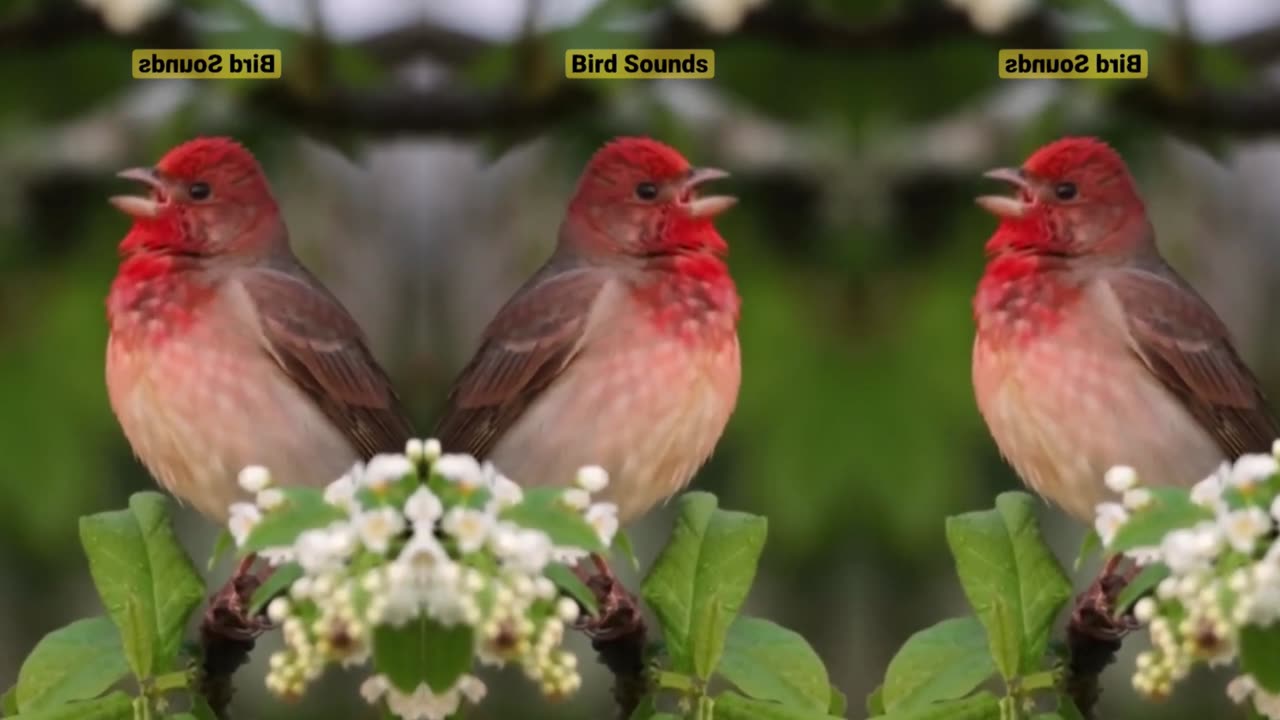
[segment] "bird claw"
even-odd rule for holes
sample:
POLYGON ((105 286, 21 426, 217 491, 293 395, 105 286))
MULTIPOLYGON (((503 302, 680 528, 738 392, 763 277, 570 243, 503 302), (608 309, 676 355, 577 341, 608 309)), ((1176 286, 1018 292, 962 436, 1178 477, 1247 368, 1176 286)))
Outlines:
POLYGON ((1115 607, 1119 596, 1137 574, 1139 568, 1135 565, 1122 570, 1120 566, 1124 559, 1122 555, 1116 555, 1109 559, 1090 586, 1077 597, 1070 617, 1070 628, 1074 632, 1104 643, 1117 643, 1127 634, 1139 626, 1130 609, 1115 607))
POLYGON ((597 601, 598 611, 595 615, 583 613, 573 625, 594 642, 608 642, 645 631, 645 625, 636 598, 629 593, 602 557, 592 553, 591 560, 595 572, 590 571, 584 562, 575 567, 574 572, 592 592, 597 601))
POLYGON ((268 567, 260 574, 252 571, 256 556, 250 555, 244 559, 222 587, 211 596, 201 624, 202 633, 211 638, 218 638, 243 643, 252 643, 260 635, 274 627, 263 611, 253 614, 249 613, 253 595, 275 569, 268 567))

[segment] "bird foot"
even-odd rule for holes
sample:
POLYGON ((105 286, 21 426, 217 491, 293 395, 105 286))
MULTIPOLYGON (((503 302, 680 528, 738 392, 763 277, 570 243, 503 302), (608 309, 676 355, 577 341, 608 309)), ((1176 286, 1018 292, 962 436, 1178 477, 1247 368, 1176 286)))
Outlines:
POLYGON ((268 566, 261 574, 252 571, 256 556, 250 555, 243 559, 237 569, 221 588, 211 596, 201 624, 201 633, 207 639, 219 639, 232 642, 250 644, 264 632, 273 628, 264 611, 254 614, 249 613, 254 593, 275 569, 268 566))
POLYGON ((645 623, 636 599, 623 585, 601 555, 592 554, 589 567, 585 560, 573 570, 592 592, 597 601, 598 611, 595 615, 583 614, 574 625, 587 636, 594 642, 612 642, 624 637, 642 635, 646 632, 645 623))
POLYGON ((1089 587, 1077 597, 1071 614, 1069 627, 1072 632, 1105 643, 1117 643, 1128 633, 1137 628, 1138 624, 1130 609, 1115 607, 1119 596, 1137 574, 1139 568, 1135 565, 1123 569, 1124 555, 1115 555, 1109 559, 1089 587))

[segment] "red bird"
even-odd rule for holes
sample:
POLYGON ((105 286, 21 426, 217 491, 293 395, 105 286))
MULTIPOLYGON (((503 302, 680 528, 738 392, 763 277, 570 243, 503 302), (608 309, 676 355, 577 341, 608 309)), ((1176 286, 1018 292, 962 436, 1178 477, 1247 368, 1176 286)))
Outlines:
POLYGON ((236 474, 245 465, 266 465, 280 485, 328 483, 358 460, 381 451, 401 452, 412 427, 387 377, 368 350, 362 332, 340 303, 299 263, 290 248, 286 229, 261 168, 248 151, 228 138, 200 138, 174 148, 154 168, 125 170, 119 175, 148 185, 149 197, 115 196, 111 202, 135 221, 120 245, 122 260, 107 301, 110 332, 105 363, 110 403, 135 453, 165 488, 211 518, 225 519, 229 504, 240 497, 236 474))
POLYGON ((446 450, 487 458, 525 485, 569 484, 581 465, 602 465, 613 479, 601 498, 617 503, 624 524, 681 489, 712 452, 735 406, 740 382, 740 357, 736 328, 741 302, 722 256, 728 249, 711 220, 736 202, 733 197, 697 195, 701 183, 728 176, 723 170, 692 167, 676 150, 648 138, 622 138, 603 146, 587 164, 560 228, 558 244, 550 259, 505 304, 483 333, 479 349, 454 384, 435 434, 446 450))
POLYGON ((1233 346, 1225 326, 1201 297, 1161 257, 1137 187, 1120 156, 1103 142, 1089 138, 1065 138, 1037 150, 1020 169, 997 169, 985 176, 1013 184, 1016 196, 984 196, 977 202, 999 218, 999 227, 985 246, 989 260, 973 303, 977 329, 971 374, 979 408, 1000 450, 1027 484, 1079 519, 1091 520, 1096 504, 1108 497, 1102 477, 1112 465, 1130 465, 1150 485, 1188 485, 1211 473, 1223 460, 1248 452, 1268 452, 1280 431, 1255 378, 1233 346))

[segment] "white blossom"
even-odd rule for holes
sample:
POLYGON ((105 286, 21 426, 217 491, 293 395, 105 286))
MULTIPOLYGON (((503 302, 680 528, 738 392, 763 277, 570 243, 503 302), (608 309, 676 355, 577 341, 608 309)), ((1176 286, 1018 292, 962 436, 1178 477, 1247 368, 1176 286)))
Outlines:
POLYGON ((585 517, 588 522, 596 531, 602 543, 606 546, 610 546, 619 528, 618 509, 616 504, 608 502, 592 504, 586 512, 585 517))
POLYGON ((404 514, 416 528, 420 527, 430 529, 443 513, 443 506, 439 498, 425 485, 415 490, 406 502, 404 514))
POLYGON ((447 512, 441 524, 443 530, 454 537, 461 552, 468 553, 475 552, 484 546, 495 520, 493 516, 483 511, 460 507, 455 507, 447 512))
POLYGON ((1129 518, 1129 513, 1122 505, 1112 502, 1099 503, 1096 509, 1095 530, 1104 546, 1109 546, 1114 539, 1117 532, 1129 518))
POLYGON ((603 467, 595 465, 580 467, 575 479, 576 485, 590 493, 595 494, 602 492, 609 483, 609 476, 607 471, 603 467))
POLYGON ((523 490, 519 485, 510 479, 498 473, 491 480, 489 489, 491 494, 493 506, 490 511, 495 512, 517 505, 523 501, 523 490))
POLYGON ((735 29, 751 10, 762 5, 765 0, 678 0, 677 5, 681 12, 703 24, 707 28, 716 33, 727 33, 735 29))
POLYGON ((1254 506, 1250 506, 1243 509, 1227 513, 1219 520, 1227 542, 1239 552, 1248 553, 1252 551, 1257 539, 1270 530, 1272 526, 1270 516, 1260 508, 1254 506))
POLYGON ((105 23, 114 33, 127 34, 137 31, 150 21, 160 16, 169 4, 168 0, 81 0, 83 5, 97 10, 102 16, 105 23))
POLYGON ((1152 493, 1149 489, 1141 487, 1137 487, 1124 491, 1122 500, 1124 507, 1132 511, 1136 511, 1146 508, 1152 503, 1153 499, 1152 493))
POLYGON ((485 485, 484 474, 480 464, 473 456, 462 454, 443 454, 435 462, 433 469, 446 479, 457 484, 465 490, 473 491, 485 485))
POLYGON ((342 509, 352 514, 359 510, 359 504, 356 497, 361 466, 357 464, 351 471, 331 483, 325 488, 323 497, 326 503, 342 509))
POLYGON ((255 465, 249 465, 240 470, 237 477, 237 482, 242 489, 249 493, 259 493, 270 485, 272 480, 271 475, 266 467, 255 465))
POLYGON ((423 682, 413 693, 404 694, 394 687, 389 688, 386 695, 388 707, 393 713, 405 720, 444 720, 457 711, 461 698, 456 688, 439 695, 436 694, 423 682))
POLYGON ((390 688, 390 683, 384 675, 378 674, 369 677, 360 685, 360 693, 364 700, 370 704, 375 704, 385 695, 390 688))
POLYGON ((1191 489, 1190 498, 1196 504, 1214 510, 1225 509, 1225 504, 1222 499, 1223 479, 1221 472, 1209 476, 1196 483, 1191 489))
POLYGON ((229 508, 228 528, 237 546, 243 545, 254 527, 260 522, 262 516, 258 507, 254 504, 243 502, 235 502, 229 508))
POLYGON ((984 33, 993 34, 1001 32, 1031 12, 1035 6, 1035 0, 948 0, 952 6, 967 11, 971 21, 976 28, 984 33))
POLYGON ((570 488, 563 491, 561 497, 561 502, 570 509, 580 512, 586 511, 591 506, 591 496, 589 492, 581 488, 570 488))
POLYGON ((392 484, 413 473, 415 469, 413 463, 405 455, 387 454, 376 454, 365 466, 362 480, 364 485, 377 492, 383 491, 392 484))
POLYGON ((354 520, 357 532, 361 541, 367 549, 376 553, 383 553, 387 551, 391 540, 405 528, 404 515, 392 508, 379 508, 358 514, 354 520))
POLYGON ((1138 479, 1136 471, 1132 467, 1123 465, 1118 465, 1108 469, 1104 475, 1104 484, 1113 492, 1119 494, 1123 493, 1136 487, 1138 483, 1138 479))
POLYGON ((1276 474, 1278 467, 1277 459, 1272 455, 1260 454, 1246 454, 1236 460, 1231 470, 1228 480, 1229 485, 1245 490, 1253 488, 1259 483, 1276 474))
POLYGON ((1228 696, 1234 704, 1241 704, 1250 698, 1256 688, 1255 682, 1251 675, 1245 674, 1236 677, 1228 683, 1226 690, 1228 696))
MULTIPOLYGON (((328 526, 304 530, 287 546, 262 550, 279 562, 296 561, 303 574, 267 606, 267 616, 280 626, 285 648, 269 657, 266 687, 275 694, 296 698, 323 674, 327 665, 356 666, 369 662, 374 632, 380 627, 400 627, 416 617, 428 617, 445 626, 466 624, 477 634, 476 659, 485 665, 516 665, 547 695, 559 698, 575 691, 582 685, 575 655, 562 649, 567 623, 575 622, 580 612, 577 602, 561 597, 558 587, 544 573, 553 556, 585 556, 584 548, 555 547, 547 533, 499 518, 499 512, 525 501, 520 487, 491 464, 463 455, 440 455, 438 442, 407 443, 404 455, 384 455, 356 465, 322 490, 325 502, 346 512, 328 526), (433 475, 407 495, 383 492, 427 462, 436 463, 433 475), (466 493, 436 493, 442 479, 466 490, 489 490, 490 497, 482 508, 472 507, 466 493), (372 500, 362 487, 376 493, 372 500)), ((361 696, 371 704, 382 703, 399 718, 423 720, 453 716, 464 703, 481 703, 488 689, 478 677, 463 674, 451 689, 437 694, 424 684, 408 694, 397 689, 385 675, 373 674, 360 685, 361 696)), ((241 544, 258 521, 287 498, 282 490, 254 481, 257 505, 239 502, 231 507, 228 526, 241 544)), ((617 507, 608 503, 590 504, 590 488, 603 487, 588 471, 585 487, 570 488, 586 496, 579 509, 606 542, 617 532, 617 507)), ((303 486, 298 493, 316 492, 303 486)))
POLYGON ((284 504, 286 500, 286 496, 282 489, 274 487, 267 487, 257 492, 255 500, 256 505, 264 511, 270 511, 279 507, 284 504))

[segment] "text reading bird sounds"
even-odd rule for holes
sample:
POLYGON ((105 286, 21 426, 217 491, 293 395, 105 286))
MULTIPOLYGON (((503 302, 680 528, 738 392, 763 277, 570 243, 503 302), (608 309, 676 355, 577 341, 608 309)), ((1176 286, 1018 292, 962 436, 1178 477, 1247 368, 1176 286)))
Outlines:
POLYGON ((273 79, 281 77, 282 59, 280 50, 260 49, 185 49, 181 50, 137 49, 132 52, 132 76, 136 79, 167 79, 174 78, 197 79, 273 79))
POLYGON ((1142 79, 1148 77, 1148 52, 1142 49, 1093 49, 1085 50, 1003 49, 998 52, 998 76, 1003 79, 1063 78, 1068 79, 1142 79))
POLYGON ((713 79, 715 74, 714 50, 677 49, 651 50, 569 49, 565 55, 565 77, 572 79, 713 79))

